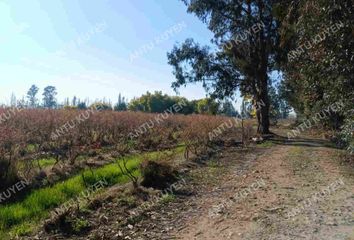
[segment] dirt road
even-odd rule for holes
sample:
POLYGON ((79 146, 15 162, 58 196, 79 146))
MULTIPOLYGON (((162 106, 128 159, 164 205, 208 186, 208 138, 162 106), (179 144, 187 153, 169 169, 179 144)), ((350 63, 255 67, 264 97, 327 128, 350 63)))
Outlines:
MULTIPOLYGON (((255 159, 251 167, 243 171, 239 171, 243 164, 233 163, 217 186, 194 200, 201 206, 198 213, 186 221, 184 229, 173 233, 176 239, 272 239, 277 240, 284 239, 322 239, 345 240, 354 239, 354 174, 353 169, 346 166, 341 166, 340 156, 338 150, 325 147, 319 142, 303 140, 274 145, 270 144, 265 152, 258 156, 254 155, 255 159)), ((233 157, 231 152, 228 160, 233 162, 233 157)), ((252 158, 252 152, 246 155, 252 158)))

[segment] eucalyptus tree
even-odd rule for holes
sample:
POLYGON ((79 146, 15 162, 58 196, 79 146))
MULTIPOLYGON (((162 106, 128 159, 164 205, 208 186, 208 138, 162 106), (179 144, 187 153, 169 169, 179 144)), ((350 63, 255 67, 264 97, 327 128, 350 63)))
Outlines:
POLYGON ((38 99, 36 98, 37 92, 38 94, 39 89, 36 85, 32 85, 28 91, 27 94, 28 103, 29 107, 34 108, 36 107, 38 103, 38 99))
POLYGON ((257 117, 259 125, 258 132, 264 134, 269 133, 269 100, 268 93, 269 73, 276 69, 282 52, 279 46, 279 22, 273 15, 280 1, 272 0, 183 0, 189 13, 195 14, 208 28, 214 34, 211 40, 212 46, 201 46, 192 39, 188 39, 180 45, 176 45, 168 55, 168 63, 173 66, 176 81, 171 84, 177 92, 179 87, 192 83, 200 82, 211 97, 223 99, 234 96, 237 89, 241 91, 242 95, 252 95, 254 103, 261 102, 257 117))
POLYGON ((55 108, 57 104, 56 96, 57 94, 56 88, 53 86, 49 86, 45 87, 42 96, 43 94, 43 107, 48 108, 55 108))

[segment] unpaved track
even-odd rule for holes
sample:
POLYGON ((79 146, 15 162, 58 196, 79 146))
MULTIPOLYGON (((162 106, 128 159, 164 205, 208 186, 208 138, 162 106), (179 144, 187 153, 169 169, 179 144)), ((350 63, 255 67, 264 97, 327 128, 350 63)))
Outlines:
POLYGON ((180 231, 175 231, 172 235, 177 239, 257 239, 307 239, 312 240, 333 239, 354 240, 354 181, 353 170, 340 165, 338 157, 338 150, 325 147, 320 143, 307 145, 302 143, 298 147, 295 140, 292 145, 287 142, 282 145, 275 145, 256 159, 256 163, 242 174, 237 171, 238 165, 232 166, 233 169, 224 176, 217 189, 194 200, 200 203, 198 214, 183 223, 187 227, 180 231), (303 201, 320 192, 328 186, 337 183, 341 179, 344 184, 338 185, 336 190, 326 194, 317 202, 311 202, 294 217, 287 219, 287 212, 297 206, 303 206, 303 201), (259 179, 264 179, 265 187, 255 189, 244 198, 236 202, 230 201, 237 193, 248 188, 259 179))

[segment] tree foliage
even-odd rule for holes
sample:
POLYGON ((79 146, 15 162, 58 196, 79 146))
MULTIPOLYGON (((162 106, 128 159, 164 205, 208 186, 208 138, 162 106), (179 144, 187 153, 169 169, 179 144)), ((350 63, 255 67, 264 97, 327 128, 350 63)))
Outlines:
POLYGON ((174 105, 183 102, 183 107, 177 112, 180 114, 194 114, 192 113, 212 115, 221 114, 220 110, 220 103, 210 98, 206 98, 195 100, 190 101, 185 98, 177 96, 170 96, 159 91, 152 93, 148 92, 140 97, 134 99, 129 103, 128 108, 131 111, 139 111, 153 113, 163 113, 167 111, 174 105))
POLYGON ((283 4, 280 9, 282 24, 281 35, 283 48, 292 53, 297 50, 297 57, 294 61, 294 54, 290 54, 282 66, 285 78, 285 80, 282 84, 284 95, 295 111, 298 117, 303 118, 308 118, 326 108, 336 102, 342 102, 344 107, 321 122, 324 127, 330 127, 337 130, 342 129, 342 139, 353 147, 353 131, 354 113, 353 109, 354 95, 354 7, 354 2, 351 0, 333 1, 321 0, 301 0, 283 4))
POLYGON ((354 9, 352 1, 328 1, 324 0, 316 1, 312 0, 310 1, 294 1, 292 4, 284 6, 287 14, 284 14, 282 40, 282 44, 291 52, 302 46, 304 50, 298 58, 294 61, 289 57, 283 67, 285 79, 283 84, 284 92, 288 100, 299 116, 308 117, 333 103, 337 101, 342 101, 346 103, 346 107, 337 116, 333 116, 325 123, 330 126, 337 127, 343 123, 345 115, 351 111, 354 97, 354 60, 353 56, 354 52, 353 27, 354 23, 354 9))

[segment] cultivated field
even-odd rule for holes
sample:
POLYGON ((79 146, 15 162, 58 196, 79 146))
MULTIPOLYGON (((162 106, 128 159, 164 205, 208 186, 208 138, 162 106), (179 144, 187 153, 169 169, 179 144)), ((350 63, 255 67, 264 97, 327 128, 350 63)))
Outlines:
POLYGON ((156 114, 125 112, 100 111, 96 109, 90 109, 81 111, 73 110, 41 110, 1 109, 0 113, 7 117, 0 126, 0 149, 1 157, 0 161, 2 200, 0 207, 0 225, 2 233, 9 232, 20 235, 28 233, 33 226, 44 218, 49 216, 50 211, 71 199, 98 182, 105 181, 107 186, 127 182, 130 178, 117 163, 124 158, 127 168, 134 176, 138 176, 140 163, 145 159, 159 159, 163 155, 181 155, 185 160, 193 157, 206 155, 210 148, 227 140, 239 145, 243 138, 248 139, 254 132, 251 121, 242 123, 237 119, 218 116, 196 115, 175 115, 167 113, 156 114))

